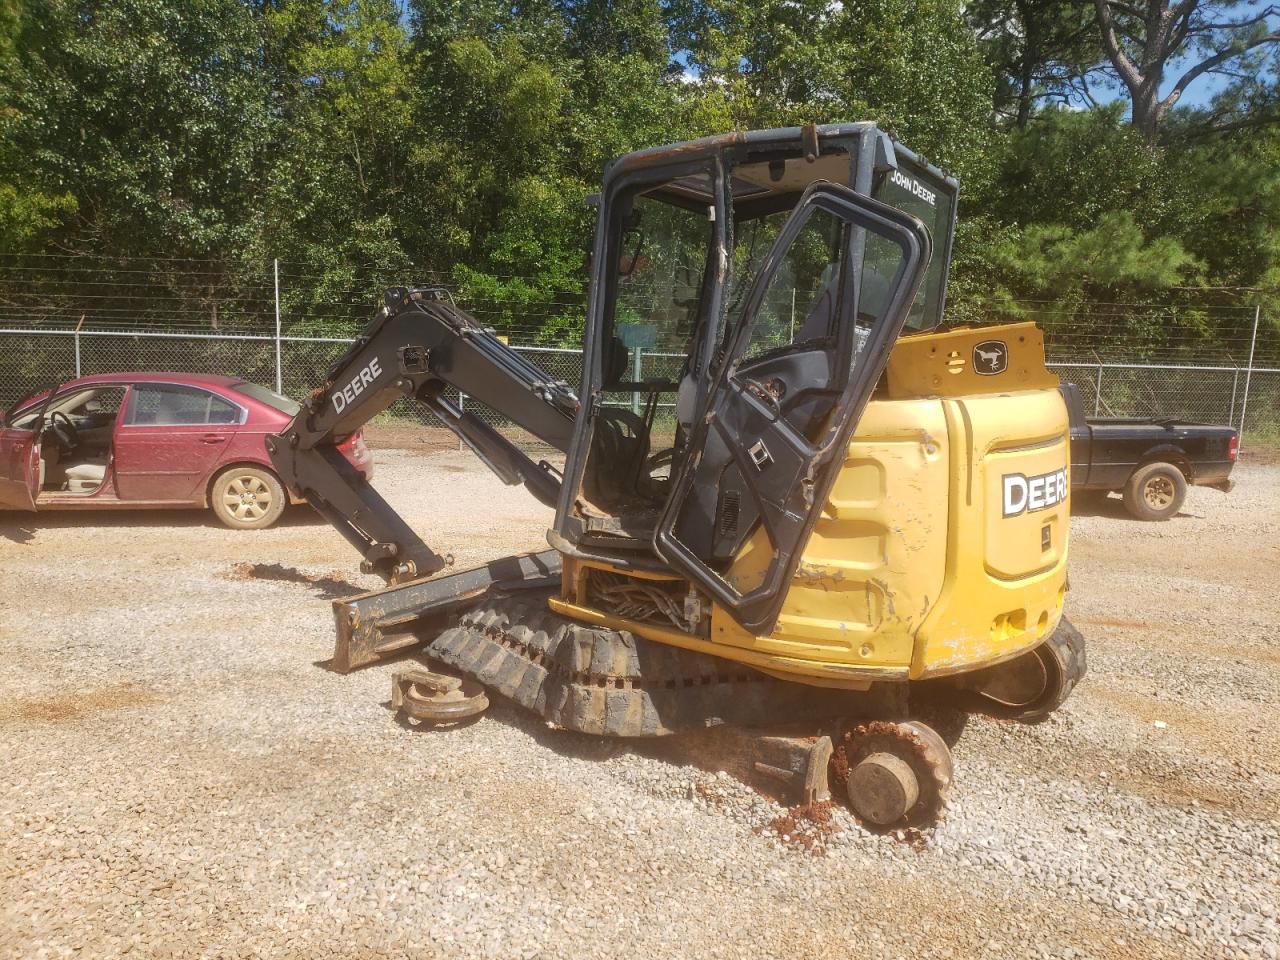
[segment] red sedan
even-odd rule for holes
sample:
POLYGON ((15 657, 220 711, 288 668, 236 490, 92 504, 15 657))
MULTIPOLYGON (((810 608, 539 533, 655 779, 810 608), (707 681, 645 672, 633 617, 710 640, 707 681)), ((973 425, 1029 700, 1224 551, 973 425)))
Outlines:
MULTIPOLYGON (((22 398, 0 421, 0 508, 32 510, 67 509, 209 507, 229 528, 262 529, 279 519, 290 497, 273 471, 263 443, 266 436, 280 432, 298 411, 298 404, 259 385, 226 376, 168 373, 117 373, 82 378, 22 398)), ((359 431, 338 447, 350 462, 368 478, 373 462, 359 431)))

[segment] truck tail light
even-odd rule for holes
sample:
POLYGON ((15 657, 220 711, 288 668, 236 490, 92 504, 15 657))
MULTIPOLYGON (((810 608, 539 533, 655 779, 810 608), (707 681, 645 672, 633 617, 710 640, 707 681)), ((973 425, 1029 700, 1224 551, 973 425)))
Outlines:
POLYGON ((1239 436, 1234 434, 1229 441, 1227 454, 1229 460, 1236 461, 1238 456, 1239 436))

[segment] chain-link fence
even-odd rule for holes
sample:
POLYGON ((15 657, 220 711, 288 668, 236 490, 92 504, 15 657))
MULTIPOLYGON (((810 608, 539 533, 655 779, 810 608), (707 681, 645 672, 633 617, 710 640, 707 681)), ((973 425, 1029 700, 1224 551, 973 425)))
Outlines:
MULTIPOLYGON (((244 378, 297 397, 312 389, 366 321, 381 285, 403 277, 400 269, 365 266, 338 280, 295 264, 248 265, 235 272, 213 262, 168 260, 116 262, 108 258, 14 257, 0 253, 0 407, 8 406, 28 389, 45 387, 82 375, 133 370, 220 373, 244 378)), ((1100 416, 1163 416, 1232 424, 1248 435, 1280 442, 1280 339, 1255 305, 1207 291, 1200 302, 1182 305, 1018 302, 1010 305, 1011 314, 990 320, 1034 319, 1044 328, 1050 365, 1064 379, 1078 384, 1088 409, 1100 416)), ((548 373, 576 387, 581 379, 580 333, 584 291, 536 292, 536 278, 506 277, 496 287, 458 290, 460 304, 548 373)), ((664 341, 630 354, 627 379, 676 381, 686 358, 664 341)), ((415 406, 399 403, 385 418, 430 423, 430 415, 415 406)), ((605 402, 643 412, 646 396, 614 393, 605 402)), ((455 400, 505 430, 511 425, 456 393, 455 400)), ((668 393, 656 397, 658 418, 670 419, 675 397, 668 393)), ((447 279, 423 272, 416 281, 437 282, 447 279)))
MULTIPOLYGON (((214 373, 235 376, 278 389, 297 398, 316 386, 322 374, 351 343, 343 338, 314 338, 261 335, 169 333, 153 331, 65 331, 0 328, 0 407, 14 402, 26 390, 63 382, 73 377, 132 370, 214 373)), ((1050 361, 1050 367, 1064 380, 1078 385, 1087 410, 1099 416, 1170 417, 1241 426, 1272 438, 1280 424, 1280 368, 1248 366, 1096 363, 1050 361)), ((512 345, 551 376, 577 387, 583 370, 581 349, 512 345)), ((683 354, 633 350, 628 374, 641 380, 677 380, 685 359, 683 354)), ((404 404, 393 407, 386 417, 431 424, 434 419, 419 406, 404 404)), ((505 419, 462 396, 460 403, 502 429, 512 427, 505 419)), ((642 412, 644 396, 612 396, 609 401, 642 412)), ((663 393, 658 399, 658 418, 670 418, 675 397, 663 393)))

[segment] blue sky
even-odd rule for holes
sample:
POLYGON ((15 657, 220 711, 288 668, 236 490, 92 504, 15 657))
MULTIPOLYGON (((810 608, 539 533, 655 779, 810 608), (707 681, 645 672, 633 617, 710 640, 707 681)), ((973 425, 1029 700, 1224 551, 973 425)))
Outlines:
MULTIPOLYGON (((1207 106, 1215 95, 1231 83, 1233 78, 1214 74, 1206 74, 1194 81, 1183 94, 1179 102, 1179 106, 1207 106)), ((1221 19, 1237 20, 1260 12, 1269 4, 1260 0, 1248 0, 1234 8, 1223 12, 1221 19)), ((1119 85, 1113 88, 1095 84, 1091 89, 1092 94, 1099 103, 1106 103, 1128 98, 1126 92, 1119 85)), ((1176 64, 1171 66, 1160 96, 1167 95, 1188 64, 1176 64)), ((687 75, 696 75, 697 70, 688 64, 688 52, 681 50, 674 55, 673 60, 683 68, 687 75)), ((396 0, 407 23, 411 13, 407 0, 396 0)), ((1280 29, 1280 17, 1274 17, 1271 22, 1272 29, 1280 29)), ((1273 59, 1269 69, 1275 69, 1273 59)))
MULTIPOLYGON (((1224 89, 1233 81, 1232 77, 1209 73, 1197 78, 1184 92, 1179 101, 1179 106, 1207 106, 1215 95, 1224 89)), ((1262 12, 1269 4, 1255 0, 1250 0, 1231 9, 1225 10, 1216 15, 1216 19, 1236 21, 1254 16, 1262 12)), ((1170 65, 1161 92, 1162 97, 1168 94, 1186 69, 1194 64, 1200 57, 1196 56, 1170 65)), ((1099 102, 1109 102, 1121 97, 1122 89, 1103 89, 1099 87, 1091 91, 1099 102)), ((1272 30, 1280 29, 1280 17, 1271 17, 1269 21, 1272 30)), ((1274 70, 1275 60, 1271 59, 1267 69, 1274 70)))

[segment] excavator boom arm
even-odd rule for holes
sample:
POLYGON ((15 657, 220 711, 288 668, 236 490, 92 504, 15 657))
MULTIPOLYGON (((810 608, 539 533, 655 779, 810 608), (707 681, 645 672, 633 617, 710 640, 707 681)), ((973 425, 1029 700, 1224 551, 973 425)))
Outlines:
POLYGON ((486 405, 563 453, 570 444, 579 401, 573 390, 506 345, 455 304, 445 289, 388 289, 385 306, 306 399, 301 410, 281 433, 267 439, 267 449, 277 472, 290 491, 304 497, 364 554, 363 571, 379 573, 391 583, 426 576, 445 567, 449 561, 427 546, 335 446, 397 400, 407 397, 422 404, 476 453, 507 485, 524 484, 540 501, 553 507, 559 494, 560 478, 546 461, 534 462, 506 437, 472 412, 466 412, 444 395, 449 387, 486 405))

